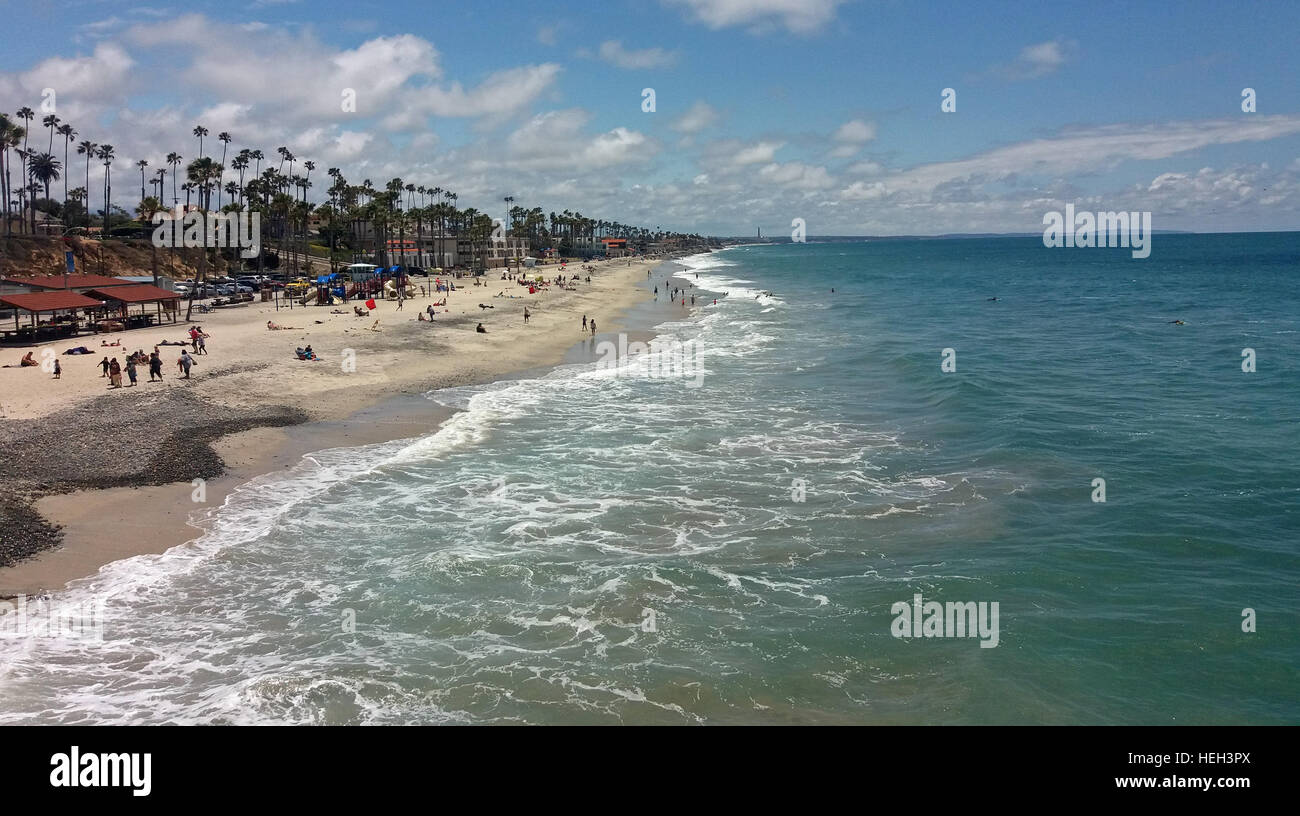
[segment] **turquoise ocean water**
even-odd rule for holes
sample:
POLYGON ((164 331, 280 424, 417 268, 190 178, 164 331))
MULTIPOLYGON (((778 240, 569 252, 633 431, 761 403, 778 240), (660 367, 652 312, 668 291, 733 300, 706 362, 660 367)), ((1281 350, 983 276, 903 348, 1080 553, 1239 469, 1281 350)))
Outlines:
POLYGON ((165 554, 117 563, 68 595, 106 598, 106 642, 0 641, 0 722, 581 723, 1300 723, 1299 555, 1300 242, 1295 234, 1155 236, 1151 258, 1136 261, 1125 250, 1045 249, 1039 239, 979 239, 752 246, 692 257, 679 275, 710 305, 660 325, 660 336, 680 339, 608 366, 583 362, 530 378, 428 395, 464 410, 425 438, 321 453, 236 491, 199 540, 165 554), (980 649, 978 638, 895 638, 893 606, 918 594, 938 602, 998 602, 998 646, 980 649), (694 378, 669 376, 667 356, 681 354, 694 378), (1254 609, 1256 632, 1242 632, 1243 610, 1254 609), (1245 348, 1254 349, 1257 371, 1242 371, 1245 348), (1106 502, 1094 501, 1094 479, 1105 479, 1106 502), (943 371, 944 348, 954 351, 955 371, 943 371))

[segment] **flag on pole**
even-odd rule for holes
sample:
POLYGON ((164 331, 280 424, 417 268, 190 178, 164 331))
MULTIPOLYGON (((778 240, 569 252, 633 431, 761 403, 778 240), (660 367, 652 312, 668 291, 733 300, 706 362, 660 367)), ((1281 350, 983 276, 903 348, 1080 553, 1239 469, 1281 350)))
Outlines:
POLYGON ((373 298, 367 300, 365 306, 366 304, 367 309, 372 310, 376 309, 376 302, 373 298))

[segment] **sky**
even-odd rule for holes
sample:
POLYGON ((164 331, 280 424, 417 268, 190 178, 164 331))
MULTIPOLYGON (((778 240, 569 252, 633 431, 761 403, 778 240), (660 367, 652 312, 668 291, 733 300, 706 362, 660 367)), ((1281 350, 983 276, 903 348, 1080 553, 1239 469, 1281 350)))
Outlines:
MULTIPOLYGON (((131 0, 0 1, 0 110, 36 109, 35 140, 44 103, 84 139, 115 145, 114 203, 133 209, 140 197, 137 158, 158 169, 169 151, 197 158, 196 123, 209 129, 203 152, 220 157, 219 131, 232 134, 231 151, 257 147, 270 157, 280 145, 317 164, 310 199, 324 201, 328 166, 380 187, 391 178, 457 191, 459 205, 501 215, 507 194, 519 205, 662 229, 718 235, 789 234, 798 218, 811 236, 1042 231, 1044 213, 1061 209, 1150 211, 1155 229, 1207 231, 1290 230, 1300 226, 1300 2, 1240 2, 940 3, 858 0, 612 0, 560 3, 490 0, 462 3, 259 0, 133 6, 131 0), (1254 90, 1255 111, 1242 110, 1246 88, 1254 90), (956 110, 942 110, 946 88, 956 110)), ((85 163, 71 158, 73 184, 84 185, 85 163)), ((91 190, 99 191, 101 167, 91 167, 91 190)))

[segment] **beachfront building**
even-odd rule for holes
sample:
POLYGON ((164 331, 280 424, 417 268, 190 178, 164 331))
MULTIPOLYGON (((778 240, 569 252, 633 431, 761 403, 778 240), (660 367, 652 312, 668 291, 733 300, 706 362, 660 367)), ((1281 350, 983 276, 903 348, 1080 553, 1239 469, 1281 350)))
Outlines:
POLYGON ((631 253, 628 247, 628 239, 624 238, 602 238, 603 251, 606 257, 611 258, 623 257, 631 253))
POLYGON ((462 265, 472 268, 498 268, 510 266, 518 268, 528 254, 528 241, 526 237, 512 237, 492 239, 473 245, 469 240, 462 240, 458 246, 458 254, 463 261, 462 265))

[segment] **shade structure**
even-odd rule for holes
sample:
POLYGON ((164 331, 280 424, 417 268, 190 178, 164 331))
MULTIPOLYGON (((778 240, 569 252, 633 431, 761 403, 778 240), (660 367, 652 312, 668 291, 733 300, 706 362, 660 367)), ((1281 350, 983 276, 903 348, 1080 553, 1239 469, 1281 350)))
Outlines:
POLYGON ((104 301, 116 301, 129 304, 159 302, 176 300, 181 296, 174 292, 147 284, 136 284, 128 286, 117 286, 101 289, 92 289, 87 294, 104 301))
POLYGON ((0 297, 0 305, 29 313, 38 313, 87 308, 97 308, 103 305, 100 299, 95 299, 79 293, 67 291, 52 291, 47 292, 5 295, 0 297))

